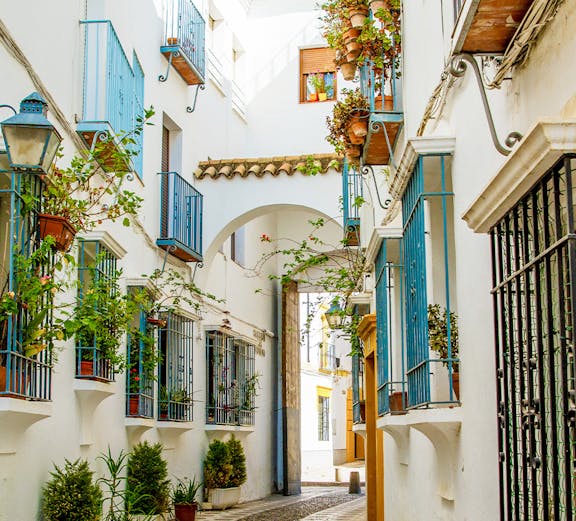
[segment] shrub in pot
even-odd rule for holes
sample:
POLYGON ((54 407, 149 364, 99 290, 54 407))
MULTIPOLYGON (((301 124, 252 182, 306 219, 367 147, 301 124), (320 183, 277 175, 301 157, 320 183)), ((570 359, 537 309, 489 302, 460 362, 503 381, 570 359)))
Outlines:
POLYGON ((245 460, 243 450, 241 445, 238 447, 234 441, 229 445, 230 442, 226 443, 219 440, 213 440, 210 445, 204 464, 204 480, 205 486, 208 491, 208 500, 214 509, 224 509, 239 502, 240 494, 240 484, 246 481, 245 460), (232 445, 232 451, 229 449, 232 445))
POLYGON ((127 489, 129 499, 132 503, 129 507, 129 511, 135 514, 142 514, 146 515, 161 514, 168 510, 170 491, 170 483, 167 472, 167 463, 162 456, 162 445, 158 443, 151 445, 146 442, 136 444, 129 456, 127 466, 127 489))
POLYGON ((89 468, 87 461, 78 459, 74 463, 66 460, 63 469, 55 465, 55 469, 51 474, 51 479, 43 486, 43 494, 42 511, 45 521, 99 521, 102 508, 102 492, 93 479, 93 473, 89 468))

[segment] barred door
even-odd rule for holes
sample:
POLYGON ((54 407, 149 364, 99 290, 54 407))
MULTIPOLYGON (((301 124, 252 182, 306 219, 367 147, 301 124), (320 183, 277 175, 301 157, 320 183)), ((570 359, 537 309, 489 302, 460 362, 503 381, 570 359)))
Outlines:
POLYGON ((576 401, 574 374, 574 301, 576 286, 576 241, 574 217, 574 156, 564 156, 491 231, 495 320, 501 500, 501 519, 508 521, 526 520, 543 521, 573 520, 575 515, 576 401))

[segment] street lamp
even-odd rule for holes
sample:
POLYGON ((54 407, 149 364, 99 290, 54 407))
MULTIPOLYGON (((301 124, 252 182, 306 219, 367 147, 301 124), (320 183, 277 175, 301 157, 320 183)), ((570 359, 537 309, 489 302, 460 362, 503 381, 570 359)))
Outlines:
POLYGON ((337 298, 332 301, 330 308, 324 313, 326 318, 328 325, 331 329, 338 329, 342 328, 345 316, 343 311, 339 304, 339 300, 337 298))
POLYGON ((57 152, 62 139, 58 132, 46 117, 47 109, 47 102, 36 91, 21 101, 19 114, 13 109, 16 114, 0 123, 10 165, 13 170, 24 170, 39 173, 47 173, 57 152))

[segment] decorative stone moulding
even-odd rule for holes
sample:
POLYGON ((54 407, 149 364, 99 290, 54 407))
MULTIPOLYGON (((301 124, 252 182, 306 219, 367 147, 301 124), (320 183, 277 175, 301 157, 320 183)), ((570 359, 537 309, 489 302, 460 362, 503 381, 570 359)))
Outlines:
POLYGON ((80 404, 80 426, 81 430, 80 445, 91 445, 93 441, 92 437, 94 412, 103 400, 115 394, 116 388, 116 383, 106 383, 89 379, 74 379, 74 391, 80 404))
POLYGON ((48 402, 32 401, 6 397, 0 398, 0 425, 2 425, 0 437, 0 454, 15 454, 19 448, 24 433, 31 425, 52 415, 52 403, 48 402))

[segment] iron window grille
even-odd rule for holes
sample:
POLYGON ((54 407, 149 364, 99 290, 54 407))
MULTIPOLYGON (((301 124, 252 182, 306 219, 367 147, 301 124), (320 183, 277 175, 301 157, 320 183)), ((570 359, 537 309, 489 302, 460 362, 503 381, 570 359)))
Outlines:
MULTIPOLYGON (((154 418, 154 379, 149 366, 150 362, 149 357, 155 357, 153 350, 157 348, 156 329, 148 321, 148 314, 141 308, 133 318, 132 328, 138 330, 140 335, 127 334, 126 379, 126 415, 149 418, 154 418), (149 345, 145 339, 154 340, 154 346, 149 345)), ((146 291, 143 287, 131 287, 127 289, 131 293, 146 291)))
POLYGON ((363 202, 363 183, 362 176, 359 171, 348 163, 347 159, 344 159, 342 175, 343 205, 343 224, 345 239, 348 245, 353 246, 358 245, 360 240, 360 208, 363 202))
POLYGON ((379 415, 404 411, 407 404, 405 373, 404 328, 404 273, 402 261, 402 240, 398 238, 383 238, 375 263, 375 275, 377 343, 377 398, 379 415))
POLYGON ((352 397, 353 419, 353 424, 360 424, 365 422, 365 404, 364 381, 364 359, 358 354, 354 354, 352 357, 352 397))
POLYGON ((318 441, 330 441, 329 430, 330 409, 329 407, 330 399, 328 396, 324 396, 318 395, 318 441))
POLYGON ((158 330, 158 346, 161 359, 158 369, 158 382, 159 388, 158 411, 159 419, 167 421, 192 421, 193 415, 193 321, 185 317, 172 312, 160 315, 166 322, 166 326, 158 330))
POLYGON ((454 391, 453 377, 458 361, 452 345, 450 319, 447 324, 448 357, 442 359, 430 354, 428 324, 428 305, 434 303, 445 308, 448 316, 454 311, 455 293, 452 279, 454 262, 453 211, 453 195, 448 171, 450 156, 443 154, 419 157, 402 198, 403 234, 403 250, 405 281, 405 317, 408 408, 423 407, 454 402, 458 400, 454 391))
MULTIPOLYGON (((37 220, 43 186, 41 177, 27 173, 13 173, 9 171, 5 152, 0 152, 0 274, 1 278, 0 297, 4 297, 9 292, 17 293, 17 254, 28 258, 40 245, 37 220), (33 198, 32 209, 29 203, 25 202, 24 197, 33 198)), ((25 346, 30 326, 38 330, 52 323, 52 295, 46 295, 44 305, 49 310, 37 325, 38 316, 33 316, 29 310, 18 303, 18 312, 0 323, 0 396, 10 396, 47 401, 51 399, 51 354, 53 346, 50 339, 42 341, 46 345, 36 354, 26 357, 25 346)), ((45 265, 39 265, 31 276, 42 276, 51 270, 54 260, 53 255, 45 265)))
POLYGON ((255 424, 255 402, 257 391, 258 377, 255 371, 255 346, 242 339, 229 336, 220 331, 207 331, 206 336, 207 364, 207 394, 206 423, 224 425, 243 425, 250 426, 255 424))
POLYGON ((574 196, 576 156, 567 154, 557 162, 532 188, 490 231, 491 236, 497 380, 499 463, 501 498, 501 520, 511 521, 519 519, 542 520, 570 520, 575 518, 576 434, 576 399, 574 353, 576 238, 575 234, 574 196))
MULTIPOLYGON (((90 291, 94 284, 109 281, 118 275, 117 268, 117 259, 112 252, 105 247, 100 241, 80 239, 78 243, 78 299, 80 303, 86 291, 90 291)), ((92 334, 88 332, 78 331, 76 335, 76 378, 91 379, 109 382, 114 381, 115 377, 113 365, 99 347, 98 334, 92 334)), ((111 287, 109 291, 115 291, 111 287)))

